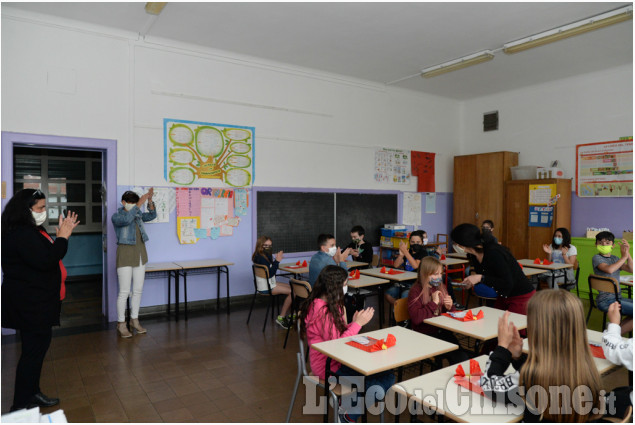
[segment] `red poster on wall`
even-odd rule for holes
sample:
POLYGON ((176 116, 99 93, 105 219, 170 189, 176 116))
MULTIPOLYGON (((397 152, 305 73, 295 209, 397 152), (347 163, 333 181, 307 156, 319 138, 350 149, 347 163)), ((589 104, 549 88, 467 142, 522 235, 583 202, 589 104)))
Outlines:
POLYGON ((435 153, 422 152, 416 151, 411 151, 411 174, 418 177, 417 192, 435 192, 435 153))

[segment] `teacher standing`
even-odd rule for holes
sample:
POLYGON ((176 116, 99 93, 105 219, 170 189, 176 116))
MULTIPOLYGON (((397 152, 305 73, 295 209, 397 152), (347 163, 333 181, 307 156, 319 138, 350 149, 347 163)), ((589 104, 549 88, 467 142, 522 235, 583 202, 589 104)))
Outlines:
POLYGON ((58 404, 60 399, 48 397, 42 393, 39 384, 43 362, 50 345, 52 337, 52 326, 60 324, 61 302, 65 295, 65 285, 66 271, 61 261, 67 251, 69 238, 79 222, 75 213, 69 212, 66 218, 60 215, 55 240, 50 237, 43 226, 47 216, 46 201, 44 193, 39 190, 23 189, 16 193, 7 204, 1 218, 2 225, 1 240, 2 252, 1 259, 3 274, 2 291, 2 327, 18 330, 21 342, 21 353, 16 372, 14 396, 11 411, 39 406, 48 407, 58 404))
POLYGON ((119 286, 119 292, 117 302, 118 324, 117 329, 122 338, 132 338, 132 334, 128 329, 125 322, 126 299, 131 298, 131 327, 141 334, 148 332, 139 323, 138 317, 145 276, 145 266, 148 260, 145 244, 149 239, 145 231, 143 223, 153 220, 156 216, 155 204, 152 200, 154 188, 150 188, 148 192, 140 197, 134 191, 126 191, 122 197, 122 205, 111 219, 114 226, 118 244, 117 251, 116 263, 119 286), (140 209, 147 200, 148 204, 148 212, 142 213, 140 209))
POLYGON ((503 310, 508 310, 515 313, 527 315, 527 302, 535 293, 535 289, 522 270, 518 262, 507 248, 498 244, 490 232, 482 232, 477 226, 467 223, 458 225, 451 231, 451 240, 455 246, 455 250, 459 252, 465 252, 475 273, 465 278, 463 282, 467 290, 477 284, 483 284, 496 290, 497 297, 494 307, 503 310))

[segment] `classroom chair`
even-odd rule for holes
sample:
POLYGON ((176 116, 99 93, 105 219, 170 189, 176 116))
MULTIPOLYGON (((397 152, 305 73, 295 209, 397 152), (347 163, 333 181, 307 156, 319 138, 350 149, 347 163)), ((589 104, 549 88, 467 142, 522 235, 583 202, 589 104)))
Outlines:
MULTIPOLYGON (((289 282, 291 289, 292 302, 291 307, 291 313, 292 315, 299 312, 299 304, 308 298, 311 292, 311 288, 310 284, 306 281, 299 280, 295 279, 289 279, 289 282)), ((285 338, 283 349, 286 349, 286 347, 290 331, 292 326, 289 326, 285 338)))
MULTIPOLYGON (((588 324, 593 308, 598 308, 595 303, 593 290, 611 293, 615 294, 616 302, 618 298, 619 284, 614 278, 591 274, 588 276, 589 292, 589 301, 590 305, 586 320, 588 324)), ((606 324, 607 312, 603 312, 603 318, 602 329, 606 329, 606 324)))
MULTIPOLYGON (((308 373, 306 365, 305 345, 304 340, 301 336, 300 322, 298 319, 297 324, 297 329, 299 337, 299 351, 296 356, 298 370, 290 403, 285 423, 289 423, 296 398, 301 379, 309 382, 324 390, 325 388, 325 381, 315 376, 308 373)), ((331 399, 334 413, 333 416, 333 422, 339 423, 339 414, 338 410, 339 402, 339 398, 343 395, 349 394, 353 392, 352 388, 338 384, 329 389, 329 396, 331 399)), ((382 413, 381 422, 383 422, 383 411, 382 413)), ((322 395, 319 393, 318 397, 322 395)), ((308 351, 306 353, 308 356, 308 351)))
MULTIPOLYGON (((268 282, 269 278, 269 271, 267 267, 263 265, 256 264, 252 264, 254 287, 255 290, 250 309, 247 321, 247 324, 249 324, 250 319, 255 301, 257 296, 270 297, 270 301, 267 305, 267 309, 263 326, 262 332, 264 332, 269 314, 269 311, 271 311, 271 316, 272 322, 274 319, 274 306, 276 302, 276 296, 273 295, 270 286, 268 286, 268 293, 265 294, 258 291, 256 277, 265 278, 268 282)), ((283 293, 279 295, 284 296, 283 293)), ((278 308, 279 311, 279 305, 278 308)))
POLYGON ((445 245, 445 249, 449 249, 449 245, 448 242, 449 238, 448 234, 436 234, 436 242, 445 245))

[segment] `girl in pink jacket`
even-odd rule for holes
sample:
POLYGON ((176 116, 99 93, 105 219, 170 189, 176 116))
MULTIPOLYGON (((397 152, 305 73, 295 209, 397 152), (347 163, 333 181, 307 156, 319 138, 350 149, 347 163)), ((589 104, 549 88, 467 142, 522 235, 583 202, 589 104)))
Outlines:
MULTIPOLYGON (((348 273, 339 266, 329 265, 324 268, 319 275, 308 298, 303 305, 300 317, 302 328, 302 334, 306 336, 309 347, 316 343, 355 335, 359 333, 360 329, 372 319, 375 310, 371 307, 355 312, 351 323, 347 325, 344 304, 344 296, 347 291, 348 273)), ((365 388, 367 393, 371 387, 378 385, 384 391, 376 391, 381 400, 386 391, 394 384, 394 375, 392 371, 385 372, 365 377, 365 388)), ((309 358, 312 373, 321 379, 325 379, 326 356, 309 348, 309 358)), ((331 374, 342 377, 349 376, 359 376, 360 374, 352 369, 332 360, 331 365, 331 374)), ((354 415, 340 410, 340 421, 345 422, 355 421, 361 412, 361 406, 353 401, 353 406, 359 406, 359 411, 354 415)))

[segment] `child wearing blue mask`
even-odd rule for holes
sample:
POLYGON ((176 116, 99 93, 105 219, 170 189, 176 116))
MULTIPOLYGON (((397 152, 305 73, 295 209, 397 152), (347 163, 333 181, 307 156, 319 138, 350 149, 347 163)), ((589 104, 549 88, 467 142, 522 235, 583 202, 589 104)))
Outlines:
MULTIPOLYGON (((425 319, 431 318, 446 312, 450 312, 456 310, 452 299, 443 280, 443 266, 439 260, 431 256, 421 259, 418 271, 418 278, 408 294, 408 310, 413 330, 460 346, 459 342, 452 332, 424 323, 425 319)), ((457 351, 451 352, 437 358, 437 366, 441 366, 440 362, 442 358, 447 358, 451 365, 468 359, 468 355, 461 349, 457 351)))
MULTIPOLYGON (((611 232, 603 231, 596 234, 596 246, 598 253, 592 259, 593 273, 600 276, 615 278, 619 282, 620 271, 622 270, 633 273, 633 260, 629 252, 630 244, 623 238, 620 246, 621 258, 611 254, 613 248, 615 237, 611 232)), ((618 291, 618 301, 621 306, 621 314, 631 317, 621 324, 623 330, 632 325, 633 308, 632 299, 625 299, 621 297, 621 291, 618 291)), ((616 301, 614 293, 600 292, 596 298, 596 304, 599 309, 604 312, 608 312, 610 305, 616 301)))
MULTIPOLYGON (((552 289, 557 289, 562 284, 571 285, 575 285, 575 274, 574 270, 578 268, 577 255, 577 250, 575 246, 571 244, 571 235, 567 228, 559 228, 554 231, 551 243, 542 245, 544 252, 548 254, 548 258, 552 263, 571 264, 573 268, 557 272, 552 289)), ((552 273, 538 275, 539 279, 548 281, 551 286, 552 279, 552 273)), ((568 286, 564 286, 564 289, 572 289, 568 286)))

